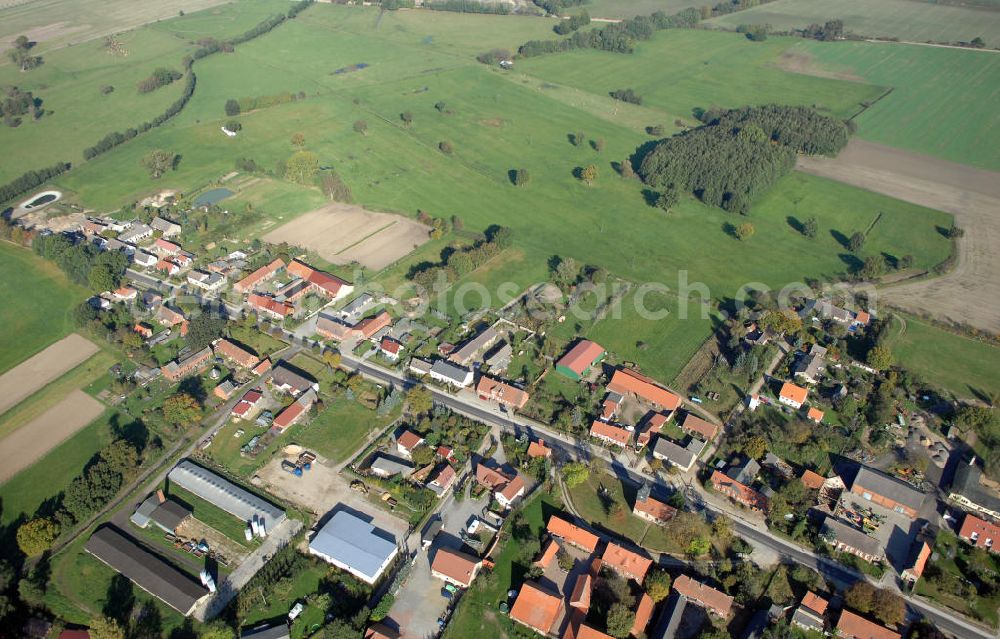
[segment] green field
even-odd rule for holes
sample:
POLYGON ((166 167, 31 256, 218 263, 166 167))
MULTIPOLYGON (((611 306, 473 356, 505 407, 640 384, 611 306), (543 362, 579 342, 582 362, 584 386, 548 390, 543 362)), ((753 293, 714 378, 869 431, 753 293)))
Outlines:
MULTIPOLYGON (((829 278, 846 272, 854 262, 830 232, 848 236, 884 213, 865 250, 914 254, 918 266, 928 267, 945 259, 950 245, 933 227, 950 225, 950 217, 814 177, 791 174, 755 206, 751 216, 758 235, 741 244, 724 232, 734 216, 687 199, 668 215, 644 204, 641 183, 619 179, 611 167, 649 139, 641 129, 656 122, 672 125, 676 113, 689 120, 692 108, 776 101, 819 105, 845 117, 882 91, 876 86, 789 73, 774 66, 775 59, 796 40, 788 39, 756 44, 730 33, 670 30, 641 45, 634 56, 582 51, 519 62, 517 72, 509 75, 476 63, 473 55, 487 48, 546 36, 546 20, 417 12, 388 13, 379 21, 375 10, 317 5, 270 33, 239 48, 235 54, 213 56, 197 63, 199 87, 187 108, 173 121, 61 177, 57 182, 90 206, 112 209, 163 187, 190 191, 230 172, 237 157, 249 157, 267 168, 292 155, 291 135, 301 131, 323 164, 334 166, 353 191, 355 200, 373 208, 411 214, 419 208, 438 216, 460 215, 471 232, 499 223, 512 227, 516 246, 464 279, 493 291, 507 281, 523 287, 545 279, 552 256, 571 257, 637 283, 660 281, 676 291, 680 272, 707 286, 713 299, 727 301, 749 280, 777 288, 806 277, 829 278), (224 102, 231 97, 274 94, 285 91, 305 91, 306 100, 240 115, 243 129, 235 139, 220 134, 224 102), (177 171, 154 183, 138 163, 153 148, 171 149, 183 155, 177 171), (648 100, 642 109, 618 108, 605 91, 631 85, 648 100), (791 228, 788 217, 818 217, 822 233, 813 241, 791 228), (605 144, 602 152, 568 143, 567 135, 578 131, 605 144), (599 179, 589 187, 572 177, 575 167, 596 164, 599 179), (509 169, 528 168, 533 180, 517 189, 508 182, 509 169), (366 137, 351 130, 357 118, 369 122, 366 137), (442 139, 455 145, 451 156, 436 149, 442 139), (335 71, 362 62, 371 66, 348 73, 335 71), (402 126, 400 112, 412 112, 413 126, 402 126)), ((710 333, 713 321, 681 319, 676 298, 662 303, 673 312, 664 319, 644 319, 627 308, 619 321, 609 319, 587 328, 587 332, 656 376, 671 379, 710 333)), ((250 225, 255 232, 316 202, 317 190, 283 186, 272 183, 264 217, 250 225)), ((398 283, 399 269, 391 269, 387 283, 398 283)), ((436 257, 425 252, 405 263, 436 257)))
POLYGON ((115 414, 109 413, 79 431, 32 465, 0 486, 0 498, 3 507, 0 516, 0 523, 6 525, 23 514, 30 517, 46 501, 58 495, 86 466, 96 453, 113 439, 111 424, 115 414))
POLYGON ((398 411, 387 417, 379 417, 375 411, 369 409, 357 402, 339 396, 326 402, 326 408, 304 425, 296 426, 292 436, 295 442, 337 463, 344 461, 364 445, 369 434, 382 430, 398 415, 398 411))
MULTIPOLYGON (((288 3, 278 0, 236 3, 137 29, 117 36, 129 55, 111 55, 105 50, 103 38, 67 48, 43 53, 44 65, 24 74, 10 64, 0 65, 0 86, 14 85, 42 99, 46 114, 36 122, 27 117, 19 127, 0 126, 0 148, 18 151, 0 156, 0 184, 32 168, 53 165, 56 161, 83 162, 82 151, 110 132, 136 126, 158 115, 182 93, 183 80, 149 93, 139 95, 135 85, 160 65, 181 71, 181 58, 197 48, 195 40, 206 36, 225 37, 243 32, 273 13, 287 10, 288 3), (113 85, 114 91, 106 96, 100 92, 103 85, 113 85)), ((211 4, 205 0, 187 0, 187 4, 211 4)), ((37 2, 22 6, 36 8, 37 2)), ((100 13, 113 11, 107 6, 100 13)))
POLYGON ((712 19, 709 23, 734 28, 741 24, 770 24, 777 30, 797 29, 835 19, 843 20, 846 31, 865 37, 890 37, 919 42, 947 42, 970 41, 976 37, 982 37, 991 48, 1000 45, 1000 12, 996 11, 910 0, 778 0, 743 11, 712 19))
POLYGON ((878 85, 892 87, 892 92, 854 120, 859 126, 858 135, 871 141, 990 169, 1000 169, 1000 111, 994 107, 1000 99, 1000 55, 988 52, 886 43, 847 42, 830 44, 804 40, 788 51, 793 55, 804 56, 818 69, 851 74, 878 85))
MULTIPOLYGON (((657 11, 671 14, 688 7, 701 6, 696 0, 590 0, 579 10, 586 10, 592 18, 627 18, 639 15, 648 15, 657 11)), ((577 13, 576 7, 566 11, 570 13, 577 13)))
POLYGON ((52 263, 37 257, 29 250, 4 242, 0 242, 0 296, 7 301, 0 312, 0 322, 5 328, 0 334, 0 374, 73 331, 72 308, 85 298, 85 291, 74 284, 52 263))
POLYGON ((660 124, 669 125, 678 117, 691 122, 694 108, 729 107, 770 103, 811 105, 841 117, 848 117, 860 110, 862 101, 874 99, 883 92, 879 87, 853 82, 789 73, 777 67, 775 62, 783 52, 800 41, 795 38, 771 38, 764 42, 750 42, 740 34, 695 30, 670 30, 656 34, 650 41, 639 43, 633 55, 612 54, 591 50, 580 50, 528 59, 516 62, 516 71, 604 96, 617 89, 631 88, 643 98, 643 105, 664 111, 660 124))
POLYGON ((1000 394, 1000 348, 989 343, 972 339, 955 334, 912 317, 908 316, 897 320, 892 328, 893 336, 890 341, 894 359, 900 365, 916 373, 929 382, 941 387, 962 399, 982 399, 987 400, 1000 394))

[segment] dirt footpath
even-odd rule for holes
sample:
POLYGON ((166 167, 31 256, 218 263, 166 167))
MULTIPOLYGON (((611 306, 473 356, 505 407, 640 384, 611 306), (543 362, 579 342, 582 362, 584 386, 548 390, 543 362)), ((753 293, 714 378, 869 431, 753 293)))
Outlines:
POLYGON ((928 314, 940 320, 968 324, 984 331, 1000 333, 1000 180, 1000 173, 962 165, 853 138, 838 158, 800 157, 797 170, 833 179, 906 201, 954 214, 957 226, 964 228, 965 234, 958 242, 958 258, 954 270, 942 277, 880 289, 880 301, 920 314, 928 314))
POLYGON ((267 233, 263 239, 272 243, 286 242, 314 251, 326 260, 335 264, 348 264, 355 261, 371 269, 380 270, 398 260, 429 239, 429 228, 411 219, 398 215, 368 211, 359 206, 335 203, 303 215, 267 233))
POLYGON ((5 412, 27 397, 89 358, 99 350, 97 346, 83 337, 74 333, 53 344, 0 376, 0 389, 4 389, 0 396, 0 415, 5 412))
POLYGON ((74 390, 64 399, 34 420, 20 428, 0 441, 0 483, 5 482, 22 470, 33 464, 51 450, 99 417, 104 412, 104 406, 92 397, 79 390, 74 390))

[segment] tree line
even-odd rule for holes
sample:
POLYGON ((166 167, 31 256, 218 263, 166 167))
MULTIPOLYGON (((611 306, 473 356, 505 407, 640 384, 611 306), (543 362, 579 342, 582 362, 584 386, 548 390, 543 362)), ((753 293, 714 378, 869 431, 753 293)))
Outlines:
POLYGON ((580 6, 588 3, 590 0, 533 0, 534 4, 549 14, 558 15, 564 9, 570 7, 580 6))
POLYGON ((436 0, 436 1, 425 3, 423 7, 437 11, 443 11, 486 14, 507 15, 511 12, 511 6, 503 2, 481 2, 477 0, 436 0))
POLYGON ((486 230, 485 238, 465 247, 448 247, 443 252, 439 263, 422 262, 413 266, 406 276, 412 281, 428 290, 432 290, 440 275, 450 284, 462 276, 478 268, 511 246, 512 234, 509 228, 493 225, 486 230))
POLYGON ((582 11, 580 14, 571 16, 567 19, 559 22, 553 27, 554 32, 560 35, 566 35, 579 29, 584 26, 590 24, 591 20, 588 12, 582 11))
POLYGON ((535 40, 527 42, 519 47, 518 54, 522 57, 529 57, 578 49, 587 48, 622 53, 632 53, 636 41, 649 40, 656 31, 674 28, 689 28, 700 22, 701 14, 697 9, 688 8, 670 16, 662 12, 656 12, 648 16, 640 16, 584 32, 576 30, 571 37, 560 40, 535 40))
POLYGON ((68 162, 59 162, 49 167, 29 171, 0 187, 0 203, 10 200, 69 170, 72 165, 68 162))
POLYGON ((638 173, 646 183, 656 188, 691 192, 705 203, 745 215, 749 212, 751 202, 794 167, 796 153, 834 155, 846 145, 849 133, 847 124, 806 107, 768 105, 705 114, 705 125, 662 140, 642 159, 638 173))
POLYGON ((163 67, 159 67, 154 70, 150 76, 137 83, 137 89, 140 94, 147 93, 168 85, 181 78, 182 74, 175 70, 163 67))

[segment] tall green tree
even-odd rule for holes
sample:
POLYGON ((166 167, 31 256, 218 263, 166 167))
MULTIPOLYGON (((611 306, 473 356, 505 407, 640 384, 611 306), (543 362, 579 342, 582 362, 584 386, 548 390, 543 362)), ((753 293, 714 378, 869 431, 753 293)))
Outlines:
POLYGON ((290 157, 286 164, 285 178, 292 182, 299 184, 306 185, 312 184, 319 170, 319 158, 316 153, 309 151, 298 151, 290 157))
POLYGON ((16 534, 16 541, 21 551, 29 557, 37 556, 50 549, 58 536, 59 532, 59 526, 49 518, 36 518, 28 521, 20 525, 16 534))
POLYGON ((140 162, 143 167, 147 169, 152 179, 158 179, 168 171, 173 169, 177 158, 178 154, 161 149, 155 149, 143 157, 140 162))

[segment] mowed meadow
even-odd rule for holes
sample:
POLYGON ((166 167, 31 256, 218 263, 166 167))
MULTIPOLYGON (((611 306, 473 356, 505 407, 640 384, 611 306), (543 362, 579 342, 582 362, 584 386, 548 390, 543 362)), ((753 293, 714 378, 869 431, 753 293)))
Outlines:
POLYGON ((1000 7, 987 8, 907 0, 777 0, 772 2, 710 20, 708 24, 716 24, 735 29, 739 24, 771 24, 774 30, 782 31, 801 28, 835 19, 842 20, 846 31, 865 37, 893 37, 908 41, 967 42, 980 36, 990 48, 1000 45, 1000 7))
MULTIPOLYGON (((643 127, 692 120, 693 108, 778 102, 814 105, 845 118, 885 91, 881 86, 785 72, 772 63, 795 40, 757 45, 735 34, 672 30, 639 45, 634 56, 586 51, 519 62, 510 74, 475 62, 477 52, 550 36, 551 21, 524 17, 477 16, 413 11, 380 14, 375 10, 321 4, 231 53, 197 61, 198 87, 188 107, 172 121, 60 177, 56 183, 89 206, 110 210, 163 187, 191 191, 232 171, 237 158, 250 158, 268 170, 295 152, 289 138, 300 131, 323 165, 335 168, 352 189, 356 201, 369 207, 411 215, 419 208, 435 216, 460 216, 470 232, 498 223, 514 229, 514 247, 464 279, 493 289, 507 280, 523 287, 546 279, 553 256, 600 266, 633 283, 659 282, 676 291, 679 276, 707 285, 712 299, 707 320, 697 313, 680 320, 677 294, 662 295, 653 308, 671 311, 664 317, 642 317, 626 297, 622 318, 582 324, 581 329, 664 380, 672 379, 717 324, 716 302, 730 302, 747 282, 777 288, 806 278, 833 279, 849 271, 858 261, 840 242, 855 231, 872 227, 863 254, 913 255, 917 266, 930 267, 947 257, 951 245, 934 228, 950 225, 950 216, 811 176, 791 174, 750 212, 757 235, 740 243, 726 229, 745 220, 687 198, 668 214, 647 205, 639 182, 619 177, 613 167, 650 139, 643 127), (303 100, 239 115, 242 131, 233 139, 221 134, 226 99, 303 91, 303 100), (153 182, 140 165, 140 158, 157 147, 181 154, 177 170, 153 182), (647 99, 641 108, 614 102, 606 92, 630 86, 647 99), (816 216, 821 231, 814 240, 800 235, 794 222, 816 216), (595 164, 599 178, 590 186, 573 177, 576 169, 595 164), (532 177, 525 187, 513 187, 508 171, 526 168, 532 177), (368 122, 366 136, 352 130, 356 119, 368 122), (582 132, 589 144, 572 145, 569 135, 582 132), (454 146, 450 155, 438 150, 442 140, 454 146), (412 113, 412 125, 402 123, 402 112, 412 113)), ((310 197, 266 197, 267 215, 288 220, 316 199, 310 197)), ((433 242, 383 275, 393 285, 410 264, 435 257, 442 244, 433 242)), ((165 33, 173 28, 169 21, 156 26, 165 33)), ((286 191, 319 192, 289 185, 286 191)))

